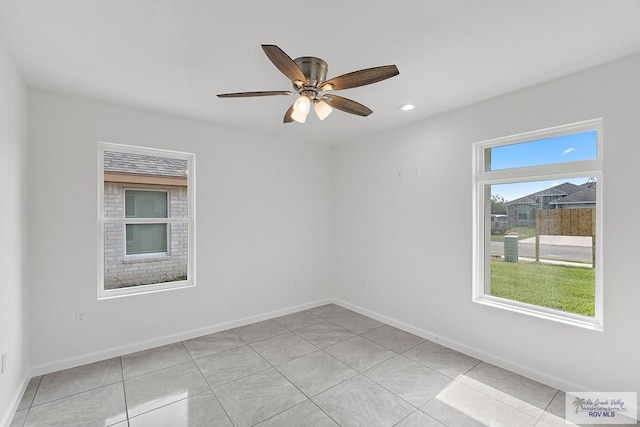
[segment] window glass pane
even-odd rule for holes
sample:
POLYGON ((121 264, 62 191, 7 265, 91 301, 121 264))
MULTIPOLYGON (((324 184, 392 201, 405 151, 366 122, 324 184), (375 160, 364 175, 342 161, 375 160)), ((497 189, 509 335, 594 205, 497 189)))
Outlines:
POLYGON ((167 253, 167 224, 126 224, 126 249, 127 255, 158 253, 167 253))
POLYGON ((489 273, 485 280, 485 294, 590 317, 595 315, 595 262, 594 248, 595 234, 596 180, 587 176, 563 181, 535 181, 518 183, 486 185, 485 190, 491 199, 491 204, 485 205, 486 224, 491 224, 485 231, 485 244, 491 250, 487 262, 489 273))
POLYGON ((163 191, 126 190, 125 203, 126 208, 125 209, 127 218, 167 218, 167 193, 163 191))
POLYGON ((135 202, 136 198, 134 192, 132 191, 127 190, 125 196, 125 214, 127 218, 130 218, 135 217, 136 209, 135 202))
POLYGON ((592 131, 582 132, 525 142, 490 148, 485 148, 485 158, 490 159, 487 163, 487 171, 535 166, 597 159, 597 131, 592 131))

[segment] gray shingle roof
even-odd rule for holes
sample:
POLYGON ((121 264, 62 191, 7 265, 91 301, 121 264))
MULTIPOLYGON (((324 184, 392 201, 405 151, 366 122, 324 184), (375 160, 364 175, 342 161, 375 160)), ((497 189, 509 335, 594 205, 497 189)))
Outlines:
POLYGON ((187 160, 164 157, 136 154, 120 152, 104 151, 104 171, 114 173, 124 173, 173 177, 187 177, 187 160))
POLYGON ((553 189, 567 194, 568 195, 572 194, 578 191, 582 190, 582 187, 572 183, 566 182, 552 187, 553 189))
POLYGON ((595 181, 590 180, 585 183, 581 184, 581 187, 594 189, 595 190, 597 185, 596 181, 595 181))
POLYGON ((591 188, 586 188, 582 190, 564 197, 556 201, 549 202, 551 204, 560 205, 569 204, 596 203, 596 190, 591 188))
POLYGON ((523 197, 522 197, 506 203, 507 206, 518 204, 537 204, 535 200, 531 197, 529 196, 525 196, 523 197))

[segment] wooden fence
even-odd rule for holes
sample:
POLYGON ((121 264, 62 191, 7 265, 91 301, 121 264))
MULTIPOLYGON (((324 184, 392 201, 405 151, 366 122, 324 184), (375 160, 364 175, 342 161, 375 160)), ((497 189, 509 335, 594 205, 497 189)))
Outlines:
POLYGON ((592 236, 592 266, 595 266, 595 243, 596 235, 595 231, 596 227, 595 208, 574 208, 572 209, 542 209, 537 211, 536 220, 536 242, 535 247, 536 261, 539 261, 539 257, 540 235, 588 236, 592 236))

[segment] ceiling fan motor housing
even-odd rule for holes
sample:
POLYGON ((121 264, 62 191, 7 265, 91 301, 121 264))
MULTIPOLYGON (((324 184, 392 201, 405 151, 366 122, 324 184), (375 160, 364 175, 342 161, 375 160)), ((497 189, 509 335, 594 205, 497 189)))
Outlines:
MULTIPOLYGON (((317 86, 326 80, 328 68, 327 63, 322 59, 315 57, 306 56, 297 58, 294 61, 301 70, 307 79, 305 86, 305 89, 311 89, 310 86, 317 91, 317 86)), ((294 86, 297 90, 300 88, 294 86)))

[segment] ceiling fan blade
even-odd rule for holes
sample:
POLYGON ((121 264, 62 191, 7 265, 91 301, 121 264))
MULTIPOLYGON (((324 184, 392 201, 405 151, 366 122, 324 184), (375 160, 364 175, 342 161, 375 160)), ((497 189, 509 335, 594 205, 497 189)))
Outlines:
POLYGON ((290 95, 293 93, 289 91, 256 91, 252 92, 246 92, 234 93, 218 94, 217 96, 221 98, 247 97, 271 96, 276 95, 290 95))
POLYGON ((378 82, 395 76, 399 74, 399 71, 395 65, 385 65, 387 66, 382 66, 365 69, 345 74, 331 79, 325 82, 321 86, 321 90, 340 90, 362 86, 378 82))
POLYGON ((294 121, 292 115, 294 108, 294 104, 292 104, 286 112, 283 119, 283 123, 290 123, 294 121))
POLYGON ((322 97, 322 100, 331 106, 331 107, 348 113, 366 117, 366 116, 370 115, 373 111, 367 107, 355 101, 339 96, 332 94, 327 94, 322 97))
POLYGON ((283 51, 277 45, 261 45, 265 53, 274 65, 288 78, 298 87, 300 87, 306 83, 306 78, 303 72, 293 60, 283 51), (297 85, 296 82, 300 82, 297 85))

